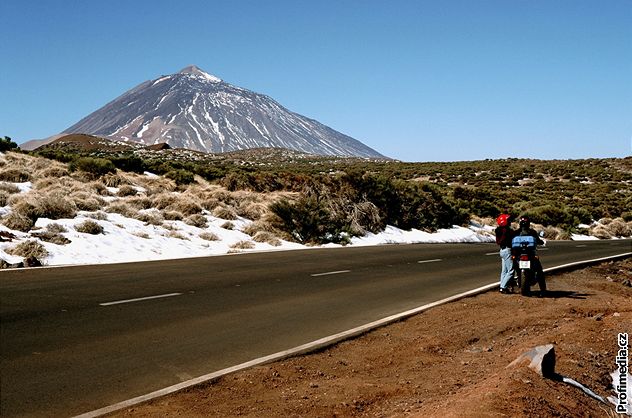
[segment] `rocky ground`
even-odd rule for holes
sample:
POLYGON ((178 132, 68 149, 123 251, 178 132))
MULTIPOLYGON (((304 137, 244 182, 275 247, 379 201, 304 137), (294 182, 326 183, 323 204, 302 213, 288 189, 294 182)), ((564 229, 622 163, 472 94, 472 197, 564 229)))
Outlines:
POLYGON ((209 417, 245 416, 250 417, 390 417, 512 416, 533 417, 564 416, 614 416, 613 409, 592 399, 577 389, 560 382, 542 378, 524 365, 507 367, 520 354, 538 345, 554 343, 557 357, 556 372, 580 382, 602 396, 613 395, 610 373, 614 371, 618 332, 632 333, 632 258, 620 262, 610 263, 548 277, 549 296, 544 298, 507 295, 491 292, 435 308, 417 316, 316 353, 239 372, 177 394, 115 413, 116 417, 209 417))

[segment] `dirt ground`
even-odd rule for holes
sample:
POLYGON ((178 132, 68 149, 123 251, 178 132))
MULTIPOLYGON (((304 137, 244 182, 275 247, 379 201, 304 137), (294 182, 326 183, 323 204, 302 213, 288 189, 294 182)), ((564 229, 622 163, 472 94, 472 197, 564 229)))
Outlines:
POLYGON ((298 357, 236 373, 197 387, 116 413, 116 417, 395 417, 518 416, 522 417, 577 416, 614 416, 613 409, 594 400, 575 388, 560 382, 544 379, 525 366, 507 367, 517 357, 535 346, 550 343, 555 345, 558 373, 577 380, 602 396, 612 395, 610 372, 614 371, 618 332, 632 333, 632 258, 548 277, 549 296, 543 298, 501 294, 494 291, 435 308, 404 321, 380 329, 314 354, 298 357))

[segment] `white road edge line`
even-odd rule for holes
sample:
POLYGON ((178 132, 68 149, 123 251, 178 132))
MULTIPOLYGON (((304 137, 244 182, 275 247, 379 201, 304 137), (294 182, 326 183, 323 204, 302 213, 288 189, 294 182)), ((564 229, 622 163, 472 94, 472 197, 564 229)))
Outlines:
POLYGON ((435 262, 439 262, 444 260, 442 259, 432 259, 430 260, 422 260, 417 262, 420 264, 435 262))
POLYGON ((145 297, 123 300, 108 302, 98 304, 101 306, 108 306, 120 304, 129 303, 154 299, 170 297, 182 295, 182 293, 172 293, 168 294, 165 294, 145 297))
POLYGON ((336 271, 320 273, 312 274, 309 276, 314 277, 330 275, 346 273, 350 272, 352 270, 342 270, 340 271, 336 271))
MULTIPOLYGON (((213 380, 228 374, 264 364, 315 351, 363 334, 376 329, 415 315, 431 308, 468 297, 474 296, 499 287, 498 281, 490 284, 465 292, 397 314, 336 334, 313 341, 290 349, 259 358, 231 367, 214 372, 140 396, 76 416, 73 418, 95 418, 154 399, 165 396, 195 385, 213 380)), ((543 271, 548 272, 583 265, 632 256, 632 252, 590 260, 571 263, 546 269, 543 271)))

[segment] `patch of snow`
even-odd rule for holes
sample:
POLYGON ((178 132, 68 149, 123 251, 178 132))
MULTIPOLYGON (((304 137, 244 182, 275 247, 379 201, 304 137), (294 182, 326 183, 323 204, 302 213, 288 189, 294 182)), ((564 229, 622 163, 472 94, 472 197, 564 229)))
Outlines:
POLYGON ((593 236, 578 234, 571 234, 571 240, 578 241, 598 240, 600 239, 598 238, 593 236))

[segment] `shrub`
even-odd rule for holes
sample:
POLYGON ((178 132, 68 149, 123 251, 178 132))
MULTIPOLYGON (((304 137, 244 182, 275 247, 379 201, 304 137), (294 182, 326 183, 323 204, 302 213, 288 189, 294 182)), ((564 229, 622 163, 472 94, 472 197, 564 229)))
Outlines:
POLYGON ((221 239, 215 234, 211 232, 203 232, 199 234, 199 238, 209 241, 217 241, 221 239))
POLYGON ((76 193, 71 193, 70 198, 78 210, 85 211, 95 211, 99 209, 105 205, 105 201, 100 197, 89 192, 74 192, 76 193))
POLYGON ((130 197, 126 199, 125 200, 126 203, 135 208, 140 209, 149 209, 153 208, 153 203, 152 199, 149 198, 144 196, 133 196, 135 197, 130 197))
POLYGON ((11 169, 0 170, 0 181, 10 182, 15 183, 19 183, 29 181, 30 177, 31 177, 28 171, 20 169, 11 168, 11 169))
POLYGON ((129 218, 135 218, 138 212, 138 211, 126 203, 122 202, 112 202, 106 209, 107 212, 112 213, 117 213, 129 218))
POLYGON ((6 136, 3 137, 5 138, 0 138, 0 152, 4 152, 9 151, 16 149, 19 149, 18 144, 13 141, 12 141, 10 137, 6 136))
POLYGON ((31 236, 38 238, 43 241, 49 242, 58 245, 65 245, 70 243, 71 241, 62 235, 58 232, 53 232, 48 230, 46 231, 40 231, 31 233, 31 236))
POLYGON ((79 232, 84 233, 95 235, 104 233, 103 227, 98 223, 89 219, 75 226, 75 230, 79 232))
POLYGON ((610 239, 612 238, 612 234, 610 232, 606 227, 602 225, 597 226, 590 229, 590 234, 600 239, 610 239))
POLYGON ((182 197, 167 207, 168 210, 173 210, 178 211, 185 216, 192 215, 197 213, 201 213, 203 210, 201 206, 197 202, 190 198, 182 197))
POLYGON ((321 202, 313 198, 301 197, 297 202, 293 203, 285 199, 283 199, 270 205, 270 209, 277 217, 272 218, 273 226, 286 232, 288 232, 293 239, 301 243, 313 243, 340 242, 342 239, 342 231, 340 227, 331 221, 331 217, 329 212, 321 202))
POLYGON ((164 209, 176 203, 178 199, 175 194, 169 193, 161 193, 156 195, 152 199, 152 206, 158 209, 164 209))
POLYGON ((3 190, 0 190, 0 207, 6 206, 7 205, 10 194, 7 192, 3 190))
POLYGON ((46 227, 46 231, 53 233, 63 233, 68 232, 67 227, 66 229, 63 225, 56 223, 49 223, 46 227))
POLYGON ((140 212, 136 215, 136 219, 147 224, 152 225, 158 226, 163 225, 164 219, 161 213, 154 211, 149 212, 140 212))
POLYGON ((255 236, 259 232, 267 232, 272 233, 276 231, 274 227, 271 223, 265 221, 259 220, 249 224, 242 229, 242 233, 243 232, 251 236, 255 236))
POLYGON ((206 228, 208 225, 206 217, 200 214, 193 214, 195 215, 191 215, 184 220, 186 224, 200 228, 206 228))
POLYGON ((240 241, 230 246, 231 249, 251 249, 255 248, 255 244, 250 241, 240 241))
POLYGON ((221 228, 228 230, 233 230, 234 228, 234 224, 232 222, 228 221, 221 225, 221 228))
POLYGON ((137 194, 137 189, 130 185, 124 185, 119 188, 117 195, 118 196, 120 197, 133 196, 137 194))
POLYGON ((257 242, 264 242, 269 244, 273 246, 280 246, 281 244, 281 240, 271 233, 266 231, 259 231, 254 235, 253 240, 257 242))
POLYGON ((184 240, 189 240, 187 237, 180 233, 176 231, 170 231, 168 235, 169 237, 184 240))
POLYGON ((101 158, 81 157, 71 162, 69 167, 71 171, 79 170, 87 174, 91 178, 98 178, 110 173, 116 172, 116 168, 113 163, 109 160, 101 158))
POLYGON ((219 206, 212 212, 213 216, 214 216, 221 219, 230 220, 235 220, 237 219, 237 215, 233 209, 223 206, 219 206))
POLYGON ((628 224, 620 218, 617 218, 611 221, 607 226, 607 229, 613 237, 629 237, 632 233, 632 232, 628 224))
POLYGON ((12 255, 26 258, 33 257, 37 259, 45 258, 49 254, 45 248, 42 244, 35 240, 27 240, 29 241, 24 241, 11 248, 7 249, 6 252, 12 255))
POLYGON ((183 214, 177 211, 164 211, 162 212, 164 220, 170 220, 174 221, 183 220, 184 217, 183 214))
POLYGON ((15 185, 10 183, 3 182, 1 183, 0 184, 0 191, 3 191, 7 193, 7 195, 19 193, 20 189, 16 186, 15 185))
POLYGON ((53 219, 71 218, 75 217, 77 208, 74 202, 68 199, 61 193, 57 192, 53 192, 53 193, 42 195, 36 198, 37 212, 38 217, 53 219))
POLYGON ((98 211, 87 215, 87 217, 88 217, 95 220, 107 220, 108 218, 106 213, 102 211, 98 211))
POLYGON ((175 169, 177 170, 172 170, 166 173, 164 176, 172 180, 174 180, 177 185, 185 185, 195 182, 194 174, 187 170, 175 169))
POLYGON ((24 232, 28 232, 34 225, 35 221, 29 217, 22 214, 14 210, 4 217, 2 222, 6 227, 10 229, 24 232))

